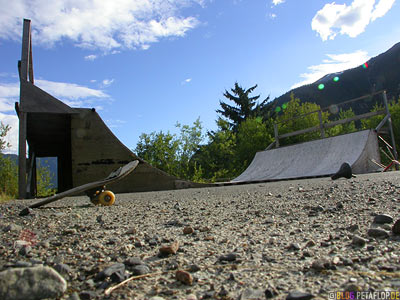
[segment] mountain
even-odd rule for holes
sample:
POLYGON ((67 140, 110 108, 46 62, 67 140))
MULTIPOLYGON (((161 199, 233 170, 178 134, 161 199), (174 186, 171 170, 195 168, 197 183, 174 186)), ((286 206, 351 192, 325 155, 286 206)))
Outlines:
MULTIPOLYGON (((312 84, 306 85, 293 89, 279 97, 273 100, 272 105, 275 107, 290 101, 290 94, 292 93, 303 102, 312 102, 318 104, 322 108, 348 100, 360 97, 377 91, 386 90, 388 99, 398 99, 400 95, 400 43, 397 43, 387 51, 371 59, 365 64, 358 67, 341 72, 326 75, 312 84), (319 90, 319 87, 322 83, 324 88, 319 90)), ((358 114, 370 111, 376 102, 374 101, 359 101, 351 106, 357 115, 358 114)))
MULTIPOLYGON (((54 188, 57 188, 57 158, 55 157, 48 157, 46 158, 37 158, 37 167, 41 166, 44 167, 48 167, 49 171, 50 171, 51 181, 54 188)), ((3 154, 4 156, 12 161, 17 165, 18 165, 18 155, 12 154, 3 154)))

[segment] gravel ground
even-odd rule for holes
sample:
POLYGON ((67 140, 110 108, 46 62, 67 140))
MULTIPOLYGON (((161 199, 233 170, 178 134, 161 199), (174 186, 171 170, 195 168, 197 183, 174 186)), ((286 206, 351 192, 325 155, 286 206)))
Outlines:
POLYGON ((400 172, 359 175, 351 180, 323 178, 184 190, 123 194, 118 194, 116 204, 110 207, 93 206, 87 197, 72 197, 55 202, 24 217, 17 216, 21 208, 33 201, 12 201, 0 206, 0 225, 2 237, 0 244, 0 271, 10 270, 16 267, 49 266, 58 272, 67 281, 67 288, 59 299, 299 299, 335 299, 338 291, 400 291, 400 236, 394 233, 400 231, 400 221, 394 225, 400 214, 400 172), (132 276, 136 277, 110 292, 109 288, 132 276))

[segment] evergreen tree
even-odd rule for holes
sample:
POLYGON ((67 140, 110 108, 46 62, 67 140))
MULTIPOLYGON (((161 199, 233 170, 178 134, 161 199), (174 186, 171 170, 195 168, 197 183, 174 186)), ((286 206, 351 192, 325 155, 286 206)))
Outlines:
POLYGON ((259 95, 252 97, 249 95, 257 88, 257 84, 247 90, 242 88, 236 81, 234 87, 229 93, 226 89, 223 95, 229 100, 234 102, 234 107, 224 102, 220 101, 220 105, 222 109, 218 109, 216 112, 220 114, 228 120, 231 129, 235 132, 237 132, 239 125, 245 120, 249 117, 256 117, 261 116, 263 110, 269 100, 269 96, 260 103, 258 103, 259 95))

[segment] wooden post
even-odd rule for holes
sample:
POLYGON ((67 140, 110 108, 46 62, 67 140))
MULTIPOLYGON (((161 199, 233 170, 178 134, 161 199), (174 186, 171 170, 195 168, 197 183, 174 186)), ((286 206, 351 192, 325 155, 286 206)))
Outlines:
POLYGON ((324 129, 322 117, 322 111, 320 110, 318 111, 319 123, 320 124, 319 127, 320 125, 321 138, 325 138, 325 134, 324 129))
MULTIPOLYGON (((19 199, 26 199, 27 185, 26 175, 27 171, 26 152, 27 128, 27 114, 24 110, 23 100, 20 96, 19 111, 19 138, 18 177, 18 185, 19 199)), ((30 39, 31 35, 30 24, 30 20, 24 19, 22 41, 22 48, 20 70, 19 69, 20 78, 20 82, 27 81, 29 72, 30 64, 29 60, 30 54, 30 46, 31 44, 30 39)), ((33 81, 33 74, 32 79, 33 81)), ((20 88, 21 91, 21 85, 20 88)))
POLYGON ((278 131, 278 127, 276 123, 274 123, 274 129, 275 141, 275 145, 277 149, 279 146, 279 138, 278 131))
POLYGON ((19 148, 18 159, 19 163, 18 168, 18 183, 19 199, 25 199, 26 197, 26 189, 27 185, 26 178, 26 144, 27 114, 24 112, 20 111, 19 116, 19 148))
MULTIPOLYGON (((387 121, 392 143, 393 150, 395 159, 398 160, 398 156, 396 148, 395 140, 393 131, 392 122, 387 100, 386 91, 384 91, 383 94, 383 99, 385 107, 386 112, 386 116, 388 116, 387 121)), ((398 169, 398 167, 396 164, 396 169, 398 169)))

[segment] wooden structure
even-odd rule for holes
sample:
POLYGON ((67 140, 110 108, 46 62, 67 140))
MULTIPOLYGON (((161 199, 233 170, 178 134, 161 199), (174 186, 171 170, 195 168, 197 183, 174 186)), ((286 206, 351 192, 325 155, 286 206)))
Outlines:
POLYGON ((30 20, 24 20, 23 31, 21 60, 18 64, 20 79, 20 101, 14 105, 19 119, 19 199, 36 197, 36 157, 57 157, 58 192, 62 192, 75 187, 104 178, 112 171, 132 160, 139 160, 140 164, 132 174, 112 186, 112 190, 116 192, 127 192, 161 190, 203 186, 203 185, 181 180, 153 167, 138 157, 119 141, 102 120, 94 108, 72 108, 34 85, 32 55, 32 49, 30 20), (26 145, 29 145, 28 152, 26 145))
POLYGON ((319 125, 312 127, 280 135, 278 131, 278 124, 274 122, 274 129, 275 141, 270 144, 265 150, 270 150, 275 146, 277 149, 280 145, 280 139, 317 131, 319 131, 322 139, 326 138, 325 135, 325 129, 327 129, 342 124, 344 124, 379 115, 384 115, 381 121, 375 129, 378 134, 385 134, 390 135, 392 143, 393 154, 396 160, 398 159, 398 155, 395 143, 394 134, 392 125, 391 114, 390 114, 387 100, 386 91, 381 91, 350 100, 325 108, 314 111, 289 119, 281 121, 281 123, 285 123, 295 119, 302 118, 312 114, 318 114, 319 121, 319 125), (356 115, 352 117, 326 123, 323 122, 322 115, 324 111, 332 110, 334 106, 336 111, 339 111, 339 106, 348 105, 355 102, 366 100, 371 100, 373 97, 381 95, 384 109, 373 111, 359 115, 356 115), (386 123, 387 127, 383 128, 386 123))

